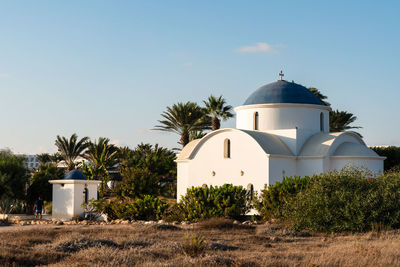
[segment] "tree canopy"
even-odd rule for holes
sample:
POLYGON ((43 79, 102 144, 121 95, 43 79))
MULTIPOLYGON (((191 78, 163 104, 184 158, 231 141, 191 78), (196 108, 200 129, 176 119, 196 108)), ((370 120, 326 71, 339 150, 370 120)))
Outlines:
POLYGON ((220 128, 220 121, 223 120, 223 121, 233 117, 234 116, 232 112, 232 106, 228 105, 226 105, 226 101, 222 96, 216 97, 212 95, 208 97, 207 101, 204 101, 206 114, 212 118, 212 131, 216 130, 220 128))
POLYGON ((67 170, 72 170, 76 168, 76 159, 79 157, 84 155, 85 151, 89 144, 89 137, 84 137, 78 140, 78 136, 74 133, 68 140, 66 137, 63 137, 57 136, 55 143, 58 149, 58 151, 65 162, 67 166, 67 170))
POLYGON ((161 115, 165 120, 159 120, 160 125, 155 126, 155 130, 167 131, 176 133, 180 135, 180 144, 184 147, 190 140, 190 133, 194 131, 201 131, 210 129, 210 117, 207 116, 205 110, 196 103, 192 102, 188 102, 184 103, 180 102, 171 107, 167 107, 167 111, 164 111, 161 115))
POLYGON ((23 156, 14 155, 11 151, 7 150, 2 150, 0 153, 0 198, 6 198, 22 200, 25 198, 25 185, 27 184, 29 177, 29 173, 24 163, 25 159, 23 156))

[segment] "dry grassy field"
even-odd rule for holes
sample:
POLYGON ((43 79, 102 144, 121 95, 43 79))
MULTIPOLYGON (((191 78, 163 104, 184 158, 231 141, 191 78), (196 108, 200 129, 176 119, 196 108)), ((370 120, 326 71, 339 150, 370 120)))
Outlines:
POLYGON ((0 227, 0 266, 34 266, 39 265, 62 266, 400 266, 400 231, 371 232, 362 234, 331 235, 321 234, 297 233, 274 224, 251 226, 235 225, 230 222, 213 222, 181 226, 163 224, 147 225, 142 224, 122 225, 39 225, 30 227, 20 226, 13 227, 7 226, 0 227), (192 244, 191 235, 200 237, 197 244, 192 244), (204 244, 200 241, 204 236, 204 244))

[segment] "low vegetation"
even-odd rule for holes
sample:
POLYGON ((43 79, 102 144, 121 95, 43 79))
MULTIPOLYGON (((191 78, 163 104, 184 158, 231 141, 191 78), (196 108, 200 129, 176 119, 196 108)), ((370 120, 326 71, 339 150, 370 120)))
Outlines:
POLYGON ((160 220, 165 213, 169 205, 163 200, 150 195, 146 195, 140 198, 134 200, 126 201, 111 201, 107 203, 103 203, 101 200, 93 204, 97 206, 98 211, 105 213, 110 220, 116 219, 131 220, 160 220))
POLYGON ((247 190, 240 186, 234 186, 230 184, 226 184, 222 186, 196 187, 189 188, 178 204, 185 219, 185 220, 192 221, 216 217, 237 218, 243 217, 250 209, 249 196, 247 190))
POLYGON ((302 178, 289 178, 263 191, 257 206, 264 219, 279 219, 288 223, 296 230, 303 230, 329 232, 341 232, 345 231, 358 232, 366 232, 376 227, 393 228, 400 228, 400 173, 392 172, 376 178, 368 178, 369 174, 359 170, 344 170, 340 172, 334 172, 302 178))
POLYGON ((246 228, 238 229, 200 228, 200 224, 175 226, 163 224, 149 225, 140 224, 126 225, 93 225, 89 226, 77 225, 49 226, 20 226, 15 230, 9 230, 12 226, 0 227, 1 238, 0 243, 0 266, 35 266, 39 265, 62 266, 251 266, 400 266, 400 234, 399 230, 383 231, 375 231, 359 234, 329 234, 297 232, 278 224, 269 223, 246 228))

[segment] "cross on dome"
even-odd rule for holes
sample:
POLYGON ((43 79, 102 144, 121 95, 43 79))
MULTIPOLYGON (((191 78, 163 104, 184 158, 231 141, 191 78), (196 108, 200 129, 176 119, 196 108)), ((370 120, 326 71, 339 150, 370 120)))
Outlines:
POLYGON ((279 74, 280 78, 280 80, 284 80, 283 79, 284 74, 282 70, 281 70, 279 74))

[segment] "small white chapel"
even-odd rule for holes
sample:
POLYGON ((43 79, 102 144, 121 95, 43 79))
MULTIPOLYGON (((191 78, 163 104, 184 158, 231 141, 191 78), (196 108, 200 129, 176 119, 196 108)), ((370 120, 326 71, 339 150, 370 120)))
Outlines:
POLYGON ((235 108, 236 116, 236 128, 228 128, 212 131, 202 138, 194 140, 185 146, 177 158, 177 194, 178 200, 185 194, 187 189, 196 186, 222 185, 227 183, 235 185, 240 185, 249 190, 260 191, 269 185, 277 182, 288 176, 308 176, 333 170, 340 170, 349 165, 368 169, 372 175, 377 175, 383 172, 383 162, 385 158, 379 156, 367 146, 358 134, 350 131, 342 132, 329 132, 329 112, 331 108, 325 105, 308 89, 301 85, 283 80, 281 71, 281 79, 275 82, 263 86, 252 93, 242 105, 235 108))

